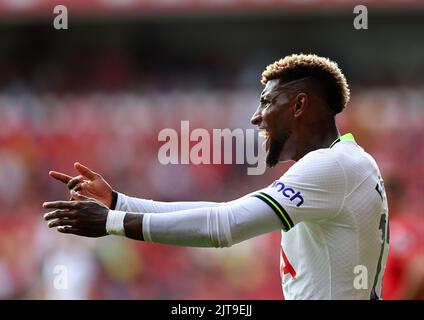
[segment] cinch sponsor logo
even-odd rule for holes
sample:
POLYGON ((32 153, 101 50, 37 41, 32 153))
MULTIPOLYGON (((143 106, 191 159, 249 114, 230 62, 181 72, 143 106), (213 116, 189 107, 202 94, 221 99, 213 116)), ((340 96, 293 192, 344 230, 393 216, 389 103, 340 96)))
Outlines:
POLYGON ((301 192, 297 191, 297 192, 293 189, 289 187, 286 187, 284 183, 280 181, 276 180, 271 186, 272 188, 276 188, 278 192, 280 192, 284 197, 289 198, 290 201, 293 201, 297 199, 299 200, 296 206, 299 207, 304 203, 304 200, 301 194, 301 192))

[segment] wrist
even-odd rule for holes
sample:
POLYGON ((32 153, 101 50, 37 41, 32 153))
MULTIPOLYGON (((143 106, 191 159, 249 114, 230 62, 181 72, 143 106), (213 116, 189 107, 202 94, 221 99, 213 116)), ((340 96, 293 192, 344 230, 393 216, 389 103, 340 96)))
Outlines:
POLYGON ((143 220, 144 214, 134 213, 127 213, 125 216, 124 221, 124 225, 126 237, 133 239, 138 240, 144 241, 143 232, 143 220))
POLYGON ((121 211, 109 210, 108 213, 106 223, 106 230, 107 234, 112 235, 126 236, 125 232, 124 221, 126 214, 125 212, 121 211))

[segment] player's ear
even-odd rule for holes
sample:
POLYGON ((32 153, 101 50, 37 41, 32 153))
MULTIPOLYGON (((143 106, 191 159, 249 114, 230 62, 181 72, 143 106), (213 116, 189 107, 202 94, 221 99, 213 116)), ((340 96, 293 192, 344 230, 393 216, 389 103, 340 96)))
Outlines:
POLYGON ((302 115, 309 101, 308 99, 308 95, 307 94, 302 92, 302 93, 297 94, 294 99, 293 108, 293 115, 296 119, 297 118, 302 115))

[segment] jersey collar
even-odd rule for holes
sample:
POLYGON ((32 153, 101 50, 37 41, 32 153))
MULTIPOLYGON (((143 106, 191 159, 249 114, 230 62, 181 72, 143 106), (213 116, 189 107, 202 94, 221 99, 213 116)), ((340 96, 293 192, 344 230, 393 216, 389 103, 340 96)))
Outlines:
POLYGON ((354 136, 350 133, 348 133, 338 138, 331 144, 329 148, 333 147, 335 144, 341 141, 355 141, 354 136))

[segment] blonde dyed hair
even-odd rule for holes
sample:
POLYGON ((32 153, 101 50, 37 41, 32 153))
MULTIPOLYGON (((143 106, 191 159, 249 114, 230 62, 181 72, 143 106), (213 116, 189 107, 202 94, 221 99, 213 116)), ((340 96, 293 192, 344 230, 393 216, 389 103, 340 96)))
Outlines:
POLYGON ((350 90, 344 75, 336 63, 327 58, 318 56, 314 54, 294 54, 285 57, 271 64, 263 71, 261 81, 265 85, 269 80, 279 79, 283 82, 289 82, 305 78, 311 79, 318 87, 321 94, 336 114, 342 111, 347 105, 350 99, 350 90))

